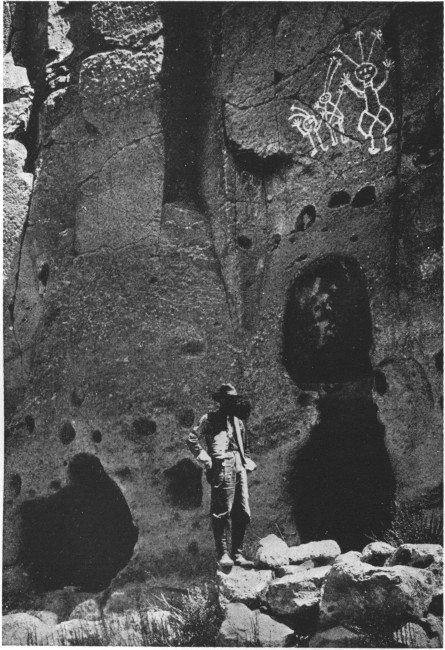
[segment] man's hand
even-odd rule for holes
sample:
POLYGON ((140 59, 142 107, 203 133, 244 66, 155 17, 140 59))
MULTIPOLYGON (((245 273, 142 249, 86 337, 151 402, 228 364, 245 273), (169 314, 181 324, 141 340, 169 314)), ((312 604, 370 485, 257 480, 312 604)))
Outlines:
POLYGON ((212 460, 208 453, 203 449, 202 449, 198 455, 197 460, 203 465, 206 470, 208 470, 212 468, 212 460))
POLYGON ((246 461, 245 468, 247 472, 251 472, 255 470, 257 467, 257 466, 253 460, 251 458, 247 457, 246 456, 246 461))

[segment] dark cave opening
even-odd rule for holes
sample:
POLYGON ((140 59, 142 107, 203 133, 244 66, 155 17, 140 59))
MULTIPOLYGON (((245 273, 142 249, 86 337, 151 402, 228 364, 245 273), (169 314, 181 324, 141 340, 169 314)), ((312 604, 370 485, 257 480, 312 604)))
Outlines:
POLYGON ((303 543, 314 540, 335 539, 343 551, 360 550, 375 537, 379 537, 390 524, 392 507, 395 491, 395 480, 384 442, 384 427, 378 420, 376 407, 371 398, 371 381, 365 380, 348 384, 337 384, 331 387, 332 392, 319 398, 319 422, 312 430, 308 441, 297 453, 293 460, 289 476, 294 517, 303 543))
POLYGON ((283 326, 283 362, 292 379, 299 387, 318 391, 318 423, 312 428, 308 440, 298 449, 289 469, 289 489, 295 520, 303 542, 331 538, 335 539, 344 551, 363 548, 373 535, 377 536, 389 525, 395 490, 395 480, 384 442, 384 428, 378 419, 377 408, 372 399, 373 374, 369 354, 372 343, 372 325, 365 277, 356 259, 340 256, 328 256, 309 265, 293 282, 288 293, 283 326))
POLYGON ((329 256, 310 265, 294 281, 288 293, 284 316, 283 333, 283 362, 292 379, 299 384, 351 381, 372 374, 369 353, 372 341, 371 319, 365 277, 359 265, 354 259, 337 256, 329 256))
POLYGON ((132 520, 131 512, 119 487, 106 473, 99 459, 92 454, 82 453, 76 455, 70 462, 68 468, 69 484, 49 496, 25 501, 21 507, 21 534, 19 560, 35 584, 44 589, 60 589, 66 586, 75 586, 86 591, 99 591, 107 587, 118 571, 126 565, 131 558, 138 536, 138 530, 132 520))

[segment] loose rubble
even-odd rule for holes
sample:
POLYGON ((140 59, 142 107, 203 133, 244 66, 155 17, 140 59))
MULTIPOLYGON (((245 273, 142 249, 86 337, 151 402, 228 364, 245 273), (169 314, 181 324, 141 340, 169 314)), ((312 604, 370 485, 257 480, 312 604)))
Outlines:
MULTIPOLYGON (((298 645, 301 639, 311 647, 354 647, 370 640, 378 645, 387 633, 387 641, 409 643, 408 647, 443 648, 442 612, 436 604, 442 577, 442 547, 437 545, 405 544, 397 548, 378 542, 367 545, 362 552, 352 551, 342 554, 335 541, 329 540, 291 547, 273 534, 259 541, 255 568, 250 570, 236 566, 229 570, 217 572, 218 598, 225 615, 218 634, 217 643, 222 646, 288 647, 298 645)), ((171 645, 174 640, 175 624, 172 612, 166 611, 127 609, 123 612, 110 612, 111 593, 107 602, 100 602, 91 596, 73 608, 67 620, 58 623, 57 615, 44 611, 11 614, 3 617, 3 645, 28 645, 30 638, 42 645, 71 645, 76 642, 142 646, 147 645, 147 630, 162 628, 166 641, 171 645)))

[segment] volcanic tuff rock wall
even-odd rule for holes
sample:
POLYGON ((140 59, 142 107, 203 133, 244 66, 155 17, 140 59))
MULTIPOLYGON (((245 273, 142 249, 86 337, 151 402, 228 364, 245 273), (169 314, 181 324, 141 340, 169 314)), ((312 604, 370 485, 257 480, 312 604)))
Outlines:
POLYGON ((259 468, 251 481, 254 537, 279 529, 291 542, 297 538, 287 478, 296 451, 307 442, 318 417, 317 395, 360 393, 367 404, 376 404, 400 498, 427 498, 441 481, 441 345, 441 142, 441 4, 398 3, 149 3, 17 2, 8 4, 5 167, 5 400, 7 420, 5 474, 5 564, 13 566, 17 557, 18 506, 32 496, 48 494, 66 479, 66 463, 78 452, 93 452, 122 489, 140 530, 136 556, 150 570, 168 549, 212 548, 208 524, 208 494, 177 498, 178 475, 192 476, 183 442, 189 427, 211 406, 210 393, 221 381, 231 381, 252 397, 251 443, 259 468), (345 73, 360 88, 354 69, 375 40, 371 61, 377 66, 375 89, 389 76, 373 104, 373 116, 383 105, 395 119, 388 132, 387 152, 381 137, 373 154, 358 127, 366 102, 340 83, 345 73), (338 66, 328 89, 343 117, 333 131, 338 143, 334 147, 327 113, 318 131, 290 126, 291 105, 319 117, 313 107, 325 90, 331 51, 339 45, 338 66), (315 368, 307 376, 288 373, 292 351, 283 347, 283 316, 292 301, 299 307, 309 351, 303 365, 315 368), (354 309, 354 295, 369 315, 369 336, 364 329, 355 348, 348 340, 345 313, 354 309), (355 353, 363 358, 348 376, 339 369, 355 353), (326 336, 329 364, 316 352, 324 346, 326 336), (332 284, 332 268, 338 275, 341 287, 332 284), (339 137, 342 124, 348 141, 339 137))

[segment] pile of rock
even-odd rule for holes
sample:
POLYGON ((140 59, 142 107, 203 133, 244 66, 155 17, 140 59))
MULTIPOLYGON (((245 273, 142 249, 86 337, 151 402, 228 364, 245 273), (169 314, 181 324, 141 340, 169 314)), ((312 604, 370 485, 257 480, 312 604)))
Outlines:
MULTIPOLYGON (((255 560, 255 569, 247 570, 236 566, 227 572, 219 571, 217 575, 219 600, 225 611, 225 618, 220 628, 217 643, 222 646, 293 647, 309 643, 309 647, 362 647, 365 640, 373 647, 381 647, 382 632, 390 629, 394 639, 408 647, 442 648, 443 584, 443 550, 441 546, 428 544, 405 544, 396 548, 384 543, 370 543, 361 553, 353 551, 343 554, 335 541, 325 540, 291 547, 273 534, 260 541, 255 560)), ((121 591, 109 591, 107 599, 100 608, 97 597, 90 597, 60 612, 60 616, 48 611, 34 611, 3 616, 3 645, 81 645, 140 646, 153 645, 149 639, 163 640, 162 645, 173 645, 175 641, 175 611, 149 609, 148 601, 140 597, 143 584, 129 584, 121 591)), ((79 599, 83 594, 72 594, 79 599)))
POLYGON ((287 646, 295 644, 301 636, 310 636, 309 646, 314 647, 351 647, 373 634, 388 629, 395 630, 400 639, 412 641, 414 647, 442 647, 442 618, 442 600, 443 550, 441 546, 425 544, 412 545, 406 544, 396 548, 380 542, 371 543, 361 551, 342 554, 336 541, 328 540, 291 547, 273 534, 260 541, 255 560, 255 569, 249 571, 236 566, 228 572, 218 571, 219 595, 221 605, 225 607, 226 615, 219 633, 219 644, 224 645, 287 646))

